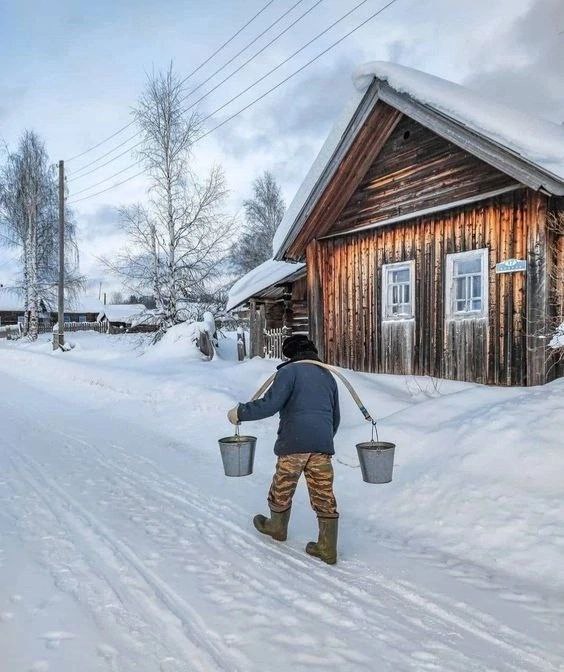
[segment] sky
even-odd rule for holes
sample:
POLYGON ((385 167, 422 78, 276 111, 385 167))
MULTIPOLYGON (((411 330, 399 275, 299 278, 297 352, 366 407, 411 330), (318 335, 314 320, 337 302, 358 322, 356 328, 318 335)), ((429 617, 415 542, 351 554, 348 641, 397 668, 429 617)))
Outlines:
MULTIPOLYGON (((557 0, 397 0, 393 5, 271 94, 206 137, 194 148, 196 169, 203 173, 215 164, 223 165, 230 193, 225 209, 241 218, 242 202, 251 195, 253 180, 266 169, 272 172, 280 183, 285 200, 289 203, 343 106, 353 92, 352 72, 358 64, 371 60, 391 61, 462 83, 510 105, 563 124, 564 120, 564 2, 557 0)), ((13 150, 25 128, 41 134, 51 159, 66 161, 69 196, 111 176, 135 162, 129 153, 88 175, 72 177, 80 168, 132 136, 131 128, 82 157, 68 160, 116 132, 131 120, 131 112, 151 72, 166 69, 169 63, 185 78, 267 4, 265 0, 99 0, 95 3, 76 0, 0 0, 0 142, 13 150)), ((199 87, 187 101, 195 102, 298 18, 307 14, 248 65, 197 104, 205 117, 245 89, 358 4, 361 0, 274 0, 249 26, 186 82, 187 93, 199 87), (221 72, 213 74, 287 11, 287 15, 221 72)), ((78 226, 82 272, 88 277, 90 293, 121 289, 100 265, 99 256, 111 257, 126 243, 118 225, 117 207, 145 200, 146 181, 140 177, 92 198, 93 194, 140 171, 135 167, 119 176, 74 197, 89 197, 74 204, 78 226)), ((385 4, 386 0, 366 0, 358 9, 282 67, 208 120, 208 131, 273 87, 385 4)), ((0 248, 0 283, 8 285, 17 273, 16 251, 0 248)), ((133 140, 105 159, 128 150, 133 140)))

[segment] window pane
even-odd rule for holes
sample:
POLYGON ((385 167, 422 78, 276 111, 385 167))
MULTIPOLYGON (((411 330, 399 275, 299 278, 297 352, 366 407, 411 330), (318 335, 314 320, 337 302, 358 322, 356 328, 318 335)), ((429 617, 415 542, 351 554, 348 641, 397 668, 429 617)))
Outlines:
POLYGON ((409 269, 399 269, 401 270, 397 270, 393 271, 393 282, 399 283, 400 282, 409 282, 409 269))
POLYGON ((409 304, 410 300, 410 288, 409 284, 407 284, 403 286, 403 291, 402 302, 406 304, 409 304))
POLYGON ((466 301, 465 299, 455 300, 455 310, 458 312, 465 312, 466 310, 466 301))
POLYGON ((481 273, 481 257, 474 257, 467 259, 459 259, 454 262, 454 276, 469 274, 481 273))
POLYGON ((473 276, 472 281, 472 296, 475 298, 480 298, 481 296, 481 285, 482 285, 481 281, 482 279, 480 275, 476 275, 478 276, 473 276))
POLYGON ((456 300, 466 300, 466 285, 465 278, 456 278, 456 300))
POLYGON ((473 299, 472 304, 472 310, 479 311, 482 309, 482 303, 481 298, 476 298, 478 299, 473 299))

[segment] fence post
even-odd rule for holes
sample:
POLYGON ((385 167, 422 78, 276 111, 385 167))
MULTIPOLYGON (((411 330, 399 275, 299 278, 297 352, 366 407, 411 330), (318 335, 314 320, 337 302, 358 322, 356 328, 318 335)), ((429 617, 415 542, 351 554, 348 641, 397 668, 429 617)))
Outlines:
POLYGON ((243 328, 241 326, 237 328, 237 347, 238 361, 243 361, 246 356, 246 347, 245 336, 243 328))

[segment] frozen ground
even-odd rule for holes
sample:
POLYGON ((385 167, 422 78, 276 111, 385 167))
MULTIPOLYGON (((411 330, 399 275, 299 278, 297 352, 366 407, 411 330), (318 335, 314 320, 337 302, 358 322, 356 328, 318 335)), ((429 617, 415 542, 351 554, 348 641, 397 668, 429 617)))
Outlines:
POLYGON ((357 409, 342 391, 343 426, 338 435, 336 487, 341 513, 340 564, 331 569, 304 555, 303 546, 314 535, 315 523, 302 485, 296 498, 288 544, 279 544, 258 536, 251 525, 252 514, 262 511, 274 461, 271 451, 276 420, 254 423, 248 429, 260 438, 254 476, 240 480, 223 477, 216 439, 230 432, 224 413, 236 400, 247 399, 274 368, 274 362, 255 360, 241 364, 233 362, 233 341, 221 341, 222 359, 202 363, 179 332, 148 354, 137 338, 81 333, 72 338, 77 344, 73 352, 52 354, 48 343, 0 345, 2 439, 0 449, 0 672, 91 672, 340 671, 549 672, 564 669, 564 514, 561 506, 564 487, 564 381, 534 389, 499 389, 411 378, 350 374, 368 407, 381 418, 381 437, 398 443, 397 464, 393 484, 374 487, 361 482, 354 442, 367 438, 367 430, 357 409))

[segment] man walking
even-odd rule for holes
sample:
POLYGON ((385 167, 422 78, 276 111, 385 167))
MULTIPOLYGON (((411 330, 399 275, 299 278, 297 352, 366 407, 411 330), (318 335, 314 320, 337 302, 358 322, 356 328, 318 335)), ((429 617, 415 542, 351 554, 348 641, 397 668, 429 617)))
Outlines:
POLYGON ((306 552, 330 564, 336 564, 337 557, 338 512, 333 490, 333 469, 331 459, 334 452, 333 439, 340 422, 338 391, 336 383, 330 372, 314 364, 305 363, 304 360, 320 361, 316 347, 306 336, 297 335, 286 338, 281 349, 288 361, 280 364, 271 388, 262 398, 246 403, 241 403, 229 411, 228 418, 234 424, 266 418, 280 413, 280 422, 274 452, 278 457, 276 469, 268 497, 270 516, 256 515, 253 522, 258 531, 280 541, 286 540, 293 496, 301 474, 305 476, 312 508, 317 514, 319 526, 319 541, 307 543, 306 552))

